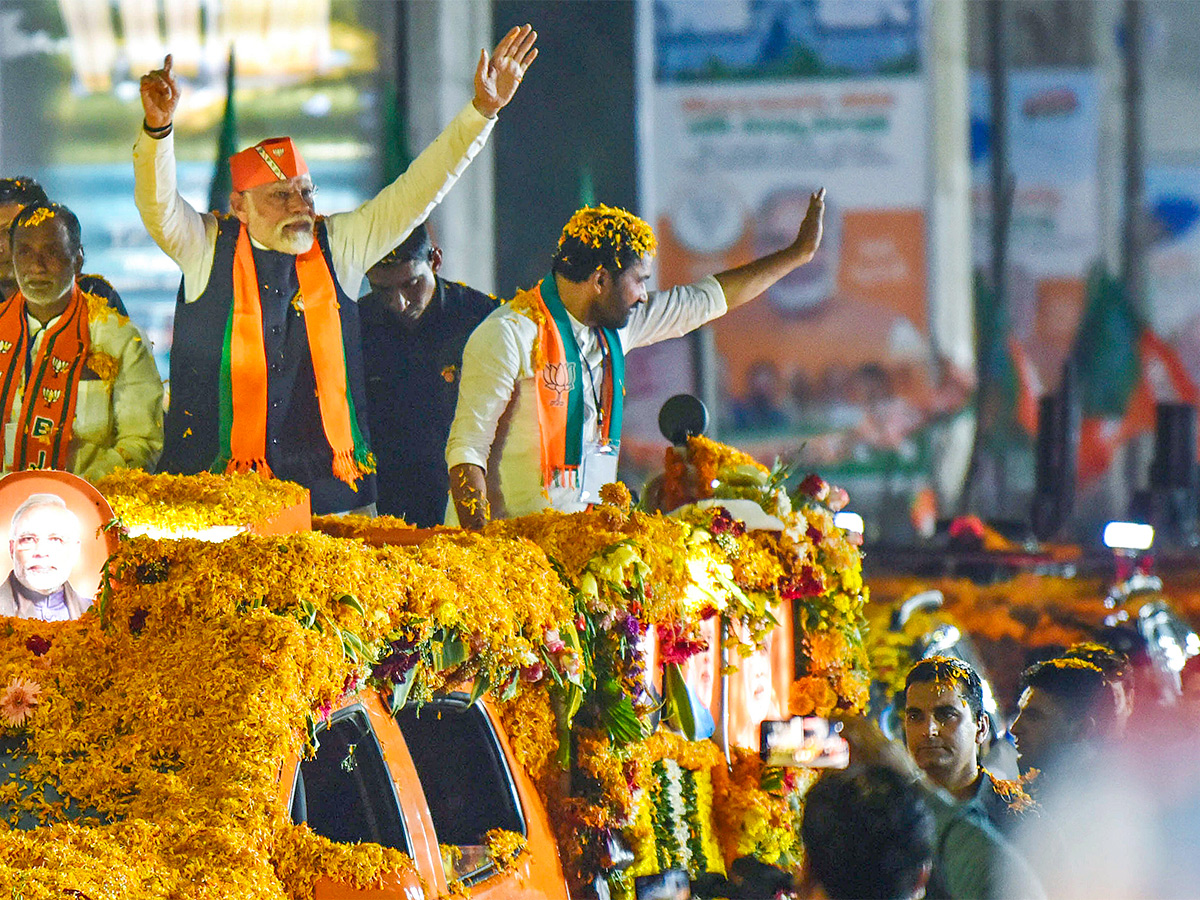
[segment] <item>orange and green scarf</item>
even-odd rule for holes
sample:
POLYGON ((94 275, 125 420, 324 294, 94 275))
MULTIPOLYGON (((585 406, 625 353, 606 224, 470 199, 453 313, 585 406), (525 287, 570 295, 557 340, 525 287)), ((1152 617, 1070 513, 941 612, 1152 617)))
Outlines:
POLYGON ((3 367, 3 380, 0 384, 0 401, 3 405, 4 422, 10 422, 22 381, 26 381, 17 421, 17 441, 14 450, 14 469, 66 469, 80 379, 89 352, 88 305, 83 293, 76 283, 67 307, 45 333, 25 380, 25 365, 31 340, 24 296, 19 292, 0 309, 0 363, 3 367))
MULTIPOLYGON (((242 224, 236 244, 233 269, 233 304, 227 327, 222 355, 219 392, 220 454, 212 470, 238 473, 253 470, 269 478, 272 474, 266 459, 267 391, 267 368, 261 305, 255 264, 247 228, 242 224)), ((358 428, 353 398, 350 391, 335 284, 317 239, 310 249, 295 258, 308 345, 311 354, 323 429, 333 454, 332 473, 356 490, 356 481, 375 470, 374 459, 358 428)))
MULTIPOLYGON (((572 329, 570 318, 559 296, 553 274, 549 274, 529 293, 541 314, 538 318, 539 369, 535 374, 543 482, 546 487, 577 487, 583 452, 583 426, 585 415, 585 379, 580 350, 572 329)), ((619 445, 622 425, 624 386, 624 355, 618 332, 614 329, 597 329, 598 337, 604 350, 604 363, 598 410, 602 442, 619 445)))

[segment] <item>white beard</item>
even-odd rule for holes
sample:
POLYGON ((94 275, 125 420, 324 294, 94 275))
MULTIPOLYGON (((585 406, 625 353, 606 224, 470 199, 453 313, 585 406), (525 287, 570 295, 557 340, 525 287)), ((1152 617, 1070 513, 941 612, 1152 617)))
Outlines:
POLYGON ((299 230, 284 228, 279 231, 277 238, 278 246, 271 248, 287 254, 298 255, 305 253, 311 248, 315 237, 315 229, 299 230))

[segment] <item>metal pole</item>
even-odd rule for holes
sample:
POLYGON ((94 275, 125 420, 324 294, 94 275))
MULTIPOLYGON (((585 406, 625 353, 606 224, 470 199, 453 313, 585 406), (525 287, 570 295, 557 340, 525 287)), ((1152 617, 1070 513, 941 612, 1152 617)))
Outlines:
MULTIPOLYGON (((990 179, 992 207, 991 230, 991 279, 996 327, 1002 329, 1008 325, 1008 280, 1007 266, 1010 224, 1014 186, 1008 162, 1009 135, 1008 120, 1008 43, 1004 9, 1006 0, 987 0, 986 19, 991 51, 989 59, 990 107, 991 120, 990 137, 991 160, 990 179)), ((992 375, 990 354, 985 351, 977 355, 978 406, 981 412, 996 408, 1000 386, 992 375)), ((969 510, 986 438, 983 423, 978 422, 969 463, 959 503, 960 514, 969 510)))
POLYGON ((1144 90, 1142 59, 1144 31, 1144 5, 1142 0, 1125 0, 1125 53, 1124 57, 1125 103, 1124 155, 1125 161, 1124 215, 1122 239, 1121 277, 1128 297, 1135 311, 1143 313, 1145 305, 1145 272, 1143 252, 1144 158, 1143 150, 1144 134, 1143 100, 1144 90))
MULTIPOLYGON (((1147 303, 1144 255, 1144 153, 1143 79, 1144 5, 1142 0, 1124 0, 1125 51, 1124 56, 1124 204, 1121 240, 1121 280, 1129 306, 1140 316, 1144 317, 1147 303)), ((1148 440, 1144 437, 1131 440, 1124 453, 1123 478, 1127 498, 1131 497, 1144 478, 1148 440)))

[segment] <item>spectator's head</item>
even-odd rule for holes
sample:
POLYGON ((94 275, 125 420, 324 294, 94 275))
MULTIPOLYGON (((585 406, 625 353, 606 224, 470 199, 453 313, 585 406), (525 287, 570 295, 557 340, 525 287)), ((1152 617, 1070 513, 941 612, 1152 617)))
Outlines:
POLYGON ((426 226, 423 222, 415 228, 403 242, 391 251, 369 270, 366 277, 371 286, 370 302, 378 302, 402 324, 410 327, 417 322, 427 309, 436 291, 436 275, 442 264, 442 250, 432 243, 426 226))
POLYGON ((290 138, 280 137, 265 140, 234 155, 230 160, 233 189, 230 198, 230 210, 246 226, 250 236, 270 250, 295 255, 308 251, 312 246, 315 233, 315 189, 306 163, 290 138))
POLYGON ((650 262, 657 249, 656 238, 647 222, 621 209, 603 205, 579 209, 564 227, 552 264, 552 272, 577 286, 583 291, 585 324, 608 328, 621 328, 627 323, 633 308, 647 299, 646 284, 650 276, 650 262))
POLYGON ((1133 711, 1135 688, 1133 670, 1128 657, 1122 652, 1106 645, 1095 641, 1084 641, 1071 645, 1061 656, 1065 659, 1079 659, 1091 663, 1100 669, 1114 694, 1115 714, 1115 727, 1122 732, 1133 711))
POLYGON ((27 303, 27 310, 42 321, 61 313, 70 301, 76 277, 81 270, 84 258, 81 242, 80 224, 73 212, 64 206, 52 203, 33 203, 22 208, 10 225, 9 236, 14 271, 19 288, 27 303))
POLYGON ((1078 658, 1056 658, 1034 664, 1021 673, 1019 713, 1010 730, 1016 740, 1022 770, 1035 768, 1047 773, 1060 762, 1071 763, 1080 750, 1111 735, 1116 723, 1116 700, 1103 671, 1094 663, 1078 658))
POLYGON ((48 198, 43 188, 33 179, 25 177, 1 178, 0 181, 0 265, 0 300, 6 299, 14 294, 18 288, 12 268, 10 243, 8 239, 8 231, 13 220, 22 208, 32 203, 48 203, 48 198))
POLYGON ((895 395, 891 376, 886 368, 874 362, 864 364, 855 370, 851 378, 849 390, 850 397, 857 405, 866 407, 881 403, 890 399, 895 395))
POLYGON ((967 791, 977 779, 980 752, 989 735, 989 720, 983 708, 983 694, 981 679, 970 665, 957 658, 936 656, 919 661, 911 668, 906 678, 904 697, 904 728, 908 750, 920 768, 935 782, 953 794, 967 791))
POLYGON ((805 846, 805 882, 811 896, 824 896, 838 900, 861 900, 883 898, 913 898, 922 896, 931 866, 934 842, 934 820, 915 787, 889 768, 871 767, 828 772, 808 793, 800 832, 805 846))
POLYGON ((789 393, 792 401, 798 410, 806 410, 813 404, 815 397, 815 389, 813 381, 807 373, 802 370, 796 369, 789 380, 789 393))
POLYGON ((58 591, 68 579, 79 558, 81 547, 81 527, 78 519, 58 495, 47 493, 37 493, 29 496, 14 512, 9 530, 9 549, 13 562, 13 572, 17 581, 28 590, 44 595, 58 591))

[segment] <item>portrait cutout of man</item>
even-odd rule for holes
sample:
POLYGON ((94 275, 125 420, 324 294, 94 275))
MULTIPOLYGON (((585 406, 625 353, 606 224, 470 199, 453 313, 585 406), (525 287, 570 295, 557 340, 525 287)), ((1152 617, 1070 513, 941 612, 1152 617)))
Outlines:
POLYGON ((10 524, 8 545, 14 568, 0 586, 0 615, 55 621, 77 619, 92 605, 92 597, 79 594, 70 581, 71 572, 79 561, 81 550, 81 525, 78 517, 56 493, 36 493, 30 495, 16 510, 10 524))
POLYGON ((11 570, 0 569, 0 615, 54 622, 78 619, 92 606, 105 561, 115 547, 115 537, 101 528, 114 517, 108 504, 89 482, 65 472, 48 470, 11 473, 0 480, 0 545, 7 549, 11 563, 11 570))

